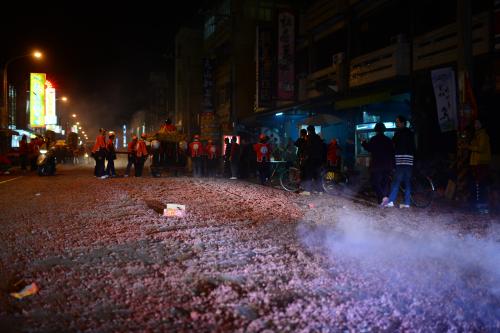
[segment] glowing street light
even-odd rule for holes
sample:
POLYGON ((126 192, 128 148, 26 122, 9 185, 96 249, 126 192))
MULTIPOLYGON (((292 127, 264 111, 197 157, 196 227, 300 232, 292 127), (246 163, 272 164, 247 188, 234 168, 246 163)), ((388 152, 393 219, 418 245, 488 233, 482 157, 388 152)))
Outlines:
POLYGON ((38 51, 32 52, 34 53, 26 54, 9 59, 6 63, 3 69, 3 108, 0 119, 0 127, 4 128, 8 127, 8 116, 9 112, 8 107, 8 66, 13 62, 19 59, 32 56, 37 59, 42 58, 42 53, 38 51))
POLYGON ((72 117, 75 118, 78 116, 76 114, 72 114, 72 117))

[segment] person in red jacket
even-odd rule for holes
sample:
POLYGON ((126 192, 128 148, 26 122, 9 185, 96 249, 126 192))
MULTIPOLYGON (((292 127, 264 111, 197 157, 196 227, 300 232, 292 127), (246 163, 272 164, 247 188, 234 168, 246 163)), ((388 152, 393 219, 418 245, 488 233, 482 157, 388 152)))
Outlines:
POLYGON ((134 166, 134 172, 135 170, 136 152, 136 148, 138 140, 137 136, 133 135, 131 140, 128 144, 127 149, 128 157, 128 161, 124 177, 129 177, 131 166, 134 166))
POLYGON ((19 149, 20 161, 21 169, 24 173, 27 169, 28 158, 29 152, 29 148, 26 135, 23 135, 21 140, 19 143, 19 149))
POLYGON ((205 151, 207 158, 207 171, 208 177, 214 177, 216 176, 216 172, 218 159, 220 155, 220 152, 216 144, 213 143, 213 140, 209 139, 206 148, 205 146, 205 151))
POLYGON ((257 162, 257 169, 259 174, 259 178, 262 185, 264 185, 270 176, 270 168, 271 148, 266 135, 262 133, 259 137, 259 143, 254 144, 254 150, 256 154, 257 162))
POLYGON ((136 148, 135 175, 137 177, 141 177, 144 165, 145 162, 148 156, 147 146, 145 141, 147 136, 144 132, 141 134, 141 138, 137 143, 136 148))
POLYGON ((199 135, 194 135, 193 140, 189 145, 189 153, 192 160, 193 170, 193 177, 201 177, 202 175, 202 162, 203 148, 202 144, 199 139, 200 139, 199 135))
POLYGON ((29 159, 30 163, 31 171, 33 171, 37 170, 37 159, 39 155, 40 151, 39 151, 41 146, 43 143, 43 141, 40 136, 36 136, 35 138, 31 139, 31 140, 28 145, 29 151, 29 159))
POLYGON ((115 145, 115 132, 111 131, 110 131, 108 135, 108 139, 106 144, 107 154, 106 158, 107 162, 106 170, 105 174, 109 176, 110 177, 116 177, 116 173, 114 163, 115 158, 116 160, 116 153, 114 143, 115 145))
POLYGON ((328 166, 336 170, 339 169, 340 165, 340 153, 341 149, 336 139, 332 139, 327 148, 327 162, 328 166))
POLYGON ((103 179, 108 177, 105 174, 105 159, 107 154, 106 145, 106 130, 100 127, 99 134, 96 138, 96 140, 92 150, 92 153, 96 163, 94 171, 95 176, 103 179))

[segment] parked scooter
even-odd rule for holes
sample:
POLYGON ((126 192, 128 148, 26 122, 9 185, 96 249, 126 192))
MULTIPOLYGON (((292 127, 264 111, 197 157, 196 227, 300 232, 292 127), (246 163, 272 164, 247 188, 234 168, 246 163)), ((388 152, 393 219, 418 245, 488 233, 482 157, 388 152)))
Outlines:
POLYGON ((39 176, 51 176, 55 175, 56 169, 56 159, 55 148, 51 147, 49 150, 43 149, 40 150, 40 154, 37 159, 37 171, 39 176))

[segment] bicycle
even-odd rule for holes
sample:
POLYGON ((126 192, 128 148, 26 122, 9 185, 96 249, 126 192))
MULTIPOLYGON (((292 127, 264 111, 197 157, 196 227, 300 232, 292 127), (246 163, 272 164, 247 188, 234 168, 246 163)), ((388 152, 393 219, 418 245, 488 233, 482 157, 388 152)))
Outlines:
MULTIPOLYGON (((415 168, 411 180, 411 189, 410 200, 413 205, 418 208, 428 208, 432 203, 434 198, 435 188, 434 184, 431 178, 420 172, 418 168, 415 168)), ((322 186, 326 193, 333 195, 341 193, 349 183, 349 177, 347 173, 339 170, 331 169, 327 169, 322 175, 322 186)), ((405 189, 402 183, 399 189, 399 193, 404 196, 405 189)), ((391 185, 393 178, 392 174, 389 179, 389 183, 391 185)))

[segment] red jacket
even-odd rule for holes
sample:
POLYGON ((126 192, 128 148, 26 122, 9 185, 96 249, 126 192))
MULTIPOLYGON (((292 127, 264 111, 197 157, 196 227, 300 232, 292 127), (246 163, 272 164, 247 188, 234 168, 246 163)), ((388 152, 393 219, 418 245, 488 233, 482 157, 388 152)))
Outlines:
POLYGON ((208 159, 213 160, 211 159, 216 159, 219 155, 220 154, 219 150, 217 146, 213 144, 207 144, 207 145, 205 148, 205 149, 207 156, 208 159))
POLYGON ((336 166, 339 159, 339 157, 340 147, 337 145, 336 140, 334 143, 333 141, 329 143, 327 151, 327 160, 329 164, 329 165, 336 166))
POLYGON ((190 157, 198 157, 202 155, 203 153, 203 147, 201 142, 197 141, 194 141, 189 144, 190 157))
POLYGON ((104 135, 98 135, 96 139, 96 141, 92 150, 93 154, 94 153, 102 149, 106 150, 106 143, 105 141, 106 139, 104 135))
POLYGON ((133 140, 128 143, 127 152, 130 153, 135 154, 135 153, 137 142, 136 140, 133 140))
POLYGON ((143 157, 147 157, 148 155, 146 144, 144 140, 140 140, 137 142, 136 149, 136 156, 140 158, 143 157))
POLYGON ((255 143, 253 147, 257 157, 257 162, 261 162, 265 161, 270 162, 271 150, 270 144, 266 143, 255 143))

